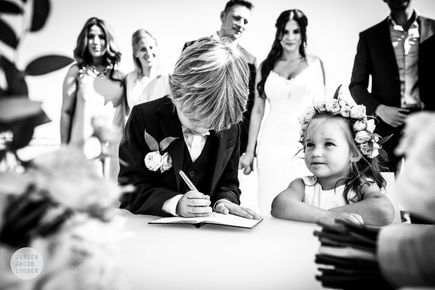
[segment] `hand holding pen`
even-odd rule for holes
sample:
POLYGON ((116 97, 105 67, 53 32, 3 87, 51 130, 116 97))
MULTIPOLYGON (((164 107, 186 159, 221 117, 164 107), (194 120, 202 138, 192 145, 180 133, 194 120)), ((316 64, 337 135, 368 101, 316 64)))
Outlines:
POLYGON ((210 199, 209 195, 205 195, 197 190, 193 183, 182 170, 178 170, 181 177, 187 185, 191 191, 186 192, 181 198, 178 202, 177 207, 177 214, 184 217, 198 217, 209 216, 212 211, 210 199))

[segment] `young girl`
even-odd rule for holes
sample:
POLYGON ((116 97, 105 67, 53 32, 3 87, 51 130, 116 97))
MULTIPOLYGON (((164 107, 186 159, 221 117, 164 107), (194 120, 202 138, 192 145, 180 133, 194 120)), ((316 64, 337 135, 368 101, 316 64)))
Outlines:
POLYGON ((310 222, 315 222, 319 220, 340 219, 357 224, 384 225, 391 223, 394 217, 394 209, 387 197, 381 193, 381 188, 385 187, 386 183, 379 171, 377 160, 379 135, 373 133, 375 125, 373 120, 368 120, 365 111, 365 107, 361 105, 350 106, 345 100, 334 100, 319 103, 311 108, 300 118, 301 128, 301 142, 303 143, 305 164, 313 175, 293 180, 288 187, 275 198, 272 204, 272 216, 279 218, 310 222))

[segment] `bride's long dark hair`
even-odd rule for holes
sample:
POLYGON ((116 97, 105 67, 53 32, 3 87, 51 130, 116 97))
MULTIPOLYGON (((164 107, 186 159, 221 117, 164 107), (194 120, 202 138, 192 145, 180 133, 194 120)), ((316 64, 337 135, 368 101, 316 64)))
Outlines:
POLYGON ((282 38, 284 31, 286 25, 289 20, 295 20, 298 24, 300 28, 301 32, 301 44, 299 48, 300 53, 302 57, 306 57, 305 48, 307 41, 307 37, 306 30, 308 23, 308 19, 302 11, 298 9, 290 9, 282 12, 279 16, 275 24, 276 28, 276 32, 274 41, 271 49, 268 55, 261 65, 261 79, 257 86, 258 93, 261 98, 265 98, 264 90, 264 86, 267 78, 270 72, 274 67, 276 62, 282 54, 282 48, 280 42, 282 38))

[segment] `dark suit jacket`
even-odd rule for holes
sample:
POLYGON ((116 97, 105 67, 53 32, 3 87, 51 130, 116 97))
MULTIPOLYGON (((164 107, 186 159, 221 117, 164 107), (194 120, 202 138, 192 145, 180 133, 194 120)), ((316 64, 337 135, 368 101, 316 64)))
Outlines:
MULTIPOLYGON (((245 150, 247 145, 248 138, 250 117, 255 98, 255 90, 256 68, 257 64, 256 63, 256 57, 249 53, 246 49, 239 45, 237 45, 238 49, 242 52, 247 61, 250 73, 249 80, 249 93, 247 106, 246 110, 243 115, 243 120, 241 123, 241 133, 240 150, 242 154, 245 150)), ((195 43, 202 40, 207 38, 201 38, 196 40, 187 42, 183 45, 183 50, 195 43)))
MULTIPOLYGON (((133 108, 126 126, 125 133, 119 148, 120 166, 119 180, 120 184, 131 184, 135 186, 134 193, 124 195, 121 200, 121 207, 127 209, 136 214, 146 214, 163 216, 168 215, 161 210, 165 201, 181 193, 182 181, 177 171, 183 168, 185 145, 180 122, 172 102, 167 96, 156 100, 138 105, 133 108), (171 143, 167 150, 172 159, 173 165, 171 169, 162 173, 158 171, 154 172, 147 169, 144 163, 144 157, 150 150, 145 142, 144 135, 145 130, 159 142, 166 137, 180 137, 171 143)), ((213 172, 211 180, 211 191, 203 193, 210 195, 212 205, 222 197, 240 205, 240 193, 238 177, 239 145, 239 138, 240 130, 238 125, 233 127, 217 134, 212 132, 208 138, 216 138, 218 145, 216 163, 209 165, 213 167, 213 172)))
MULTIPOLYGON (((401 98, 399 73, 394 51, 391 41, 389 29, 389 22, 388 18, 376 25, 360 33, 352 74, 351 81, 349 88, 352 96, 358 104, 362 104, 366 106, 368 115, 374 115, 376 108, 381 104, 390 106, 399 107, 401 98), (371 94, 368 90, 369 77, 372 76, 372 83, 371 94)), ((420 97, 425 106, 425 110, 435 110, 435 21, 421 16, 416 19, 419 23, 420 31, 419 57, 418 61, 419 71, 419 79, 418 83, 419 87, 420 97)))

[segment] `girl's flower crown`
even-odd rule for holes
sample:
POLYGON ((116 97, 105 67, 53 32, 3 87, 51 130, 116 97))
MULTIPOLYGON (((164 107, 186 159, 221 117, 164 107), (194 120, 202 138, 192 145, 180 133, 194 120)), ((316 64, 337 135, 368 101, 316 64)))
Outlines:
POLYGON ((329 100, 321 101, 312 106, 308 107, 306 111, 299 118, 299 122, 301 125, 301 143, 303 140, 308 126, 315 116, 322 114, 333 116, 341 116, 344 118, 349 119, 355 134, 355 138, 354 139, 361 154, 370 158, 376 158, 379 154, 380 146, 378 142, 380 138, 379 134, 374 133, 375 125, 374 119, 369 119, 366 114, 366 107, 363 105, 352 105, 343 99, 331 99, 329 100))

